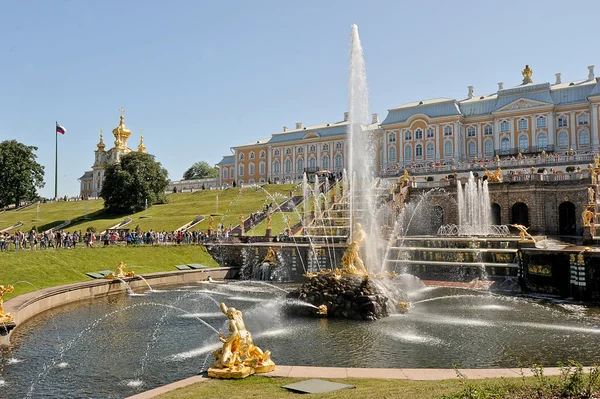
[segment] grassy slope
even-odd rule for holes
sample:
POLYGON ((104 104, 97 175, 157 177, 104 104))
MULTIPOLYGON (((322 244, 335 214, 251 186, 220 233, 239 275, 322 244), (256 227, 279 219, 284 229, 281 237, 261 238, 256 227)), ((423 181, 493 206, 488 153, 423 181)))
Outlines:
POLYGON ((174 264, 199 263, 214 267, 218 265, 206 251, 204 246, 183 246, 137 247, 114 247, 89 249, 85 248, 79 248, 72 250, 63 250, 25 251, 0 253, 0 284, 13 284, 15 288, 15 293, 5 295, 5 299, 9 299, 14 296, 38 289, 82 281, 92 280, 84 273, 102 270, 114 270, 121 260, 129 266, 125 270, 132 270, 139 274, 162 271, 175 271, 174 264), (14 284, 20 281, 26 281, 34 285, 23 283, 14 284))
MULTIPOLYGON (((239 215, 243 214, 245 218, 251 213, 261 210, 266 202, 275 204, 284 202, 295 185, 266 185, 264 189, 251 187, 239 189, 233 188, 222 190, 208 190, 189 193, 168 194, 169 204, 151 206, 148 210, 130 215, 109 215, 102 211, 104 201, 100 200, 39 204, 39 220, 36 220, 37 210, 35 205, 21 211, 9 211, 0 214, 0 229, 6 228, 22 220, 25 224, 18 230, 27 231, 35 227, 40 231, 59 224, 68 219, 75 221, 65 229, 71 231, 75 229, 84 231, 89 227, 94 227, 99 231, 103 230, 117 224, 126 217, 130 217, 134 220, 126 227, 135 228, 138 224, 143 231, 151 229, 172 231, 191 221, 198 215, 207 215, 217 212, 217 195, 218 197, 218 212, 225 216, 215 218, 215 224, 222 221, 227 227, 230 223, 234 226, 239 223, 239 215), (83 217, 86 213, 90 220, 76 219, 83 217)), ((206 219, 198 225, 198 229, 204 230, 208 228, 206 219)), ((272 231, 276 234, 275 225, 272 231)))

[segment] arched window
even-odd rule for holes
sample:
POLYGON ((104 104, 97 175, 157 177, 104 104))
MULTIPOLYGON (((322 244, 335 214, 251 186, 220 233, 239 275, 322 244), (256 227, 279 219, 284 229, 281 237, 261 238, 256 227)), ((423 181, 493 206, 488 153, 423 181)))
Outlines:
POLYGON ((476 134, 476 130, 474 126, 469 126, 467 129, 467 137, 475 137, 476 134))
POLYGON ((503 138, 501 141, 501 149, 504 153, 505 152, 509 151, 510 147, 510 140, 507 138, 503 138))
POLYGON ((291 147, 287 147, 285 150, 285 154, 287 155, 291 155, 292 153, 292 149, 291 147))
POLYGON ((558 137, 558 143, 559 147, 565 148, 568 147, 568 134, 565 132, 561 132, 558 137))
POLYGON ((451 125, 446 125, 444 128, 444 136, 452 136, 453 130, 451 125))
POLYGON ((260 153, 260 158, 265 158, 266 156, 266 152, 263 150, 261 150, 260 153))
POLYGON ((394 132, 390 132, 388 136, 388 142, 391 143, 395 143, 396 141, 396 136, 394 132))
POLYGON ((288 158, 288 159, 285 160, 284 168, 285 166, 285 172, 288 173, 292 171, 292 160, 288 158))
POLYGON ((261 161, 259 164, 259 170, 260 174, 265 174, 266 170, 264 169, 266 169, 266 165, 264 161, 261 161))
POLYGON ((433 143, 429 142, 426 147, 426 153, 427 157, 433 157, 434 155, 434 147, 433 143))
POLYGON ((444 144, 444 155, 447 157, 452 156, 453 152, 452 143, 451 141, 446 141, 444 144))
POLYGON ((342 148, 342 144, 343 146, 342 142, 336 142, 335 145, 335 150, 341 150, 342 148))
POLYGON ((255 154, 253 151, 249 153, 249 159, 253 159, 255 158, 255 154))
POLYGON ((322 157, 321 164, 322 169, 329 169, 329 156, 327 155, 325 155, 322 157))
POLYGON ((422 140, 423 138, 423 133, 422 129, 419 128, 415 130, 415 140, 422 140))
POLYGON ((244 164, 239 164, 238 169, 238 176, 243 176, 244 174, 244 164))
POLYGON ((251 162, 249 165, 249 171, 248 169, 249 175, 254 175, 255 171, 255 167, 254 163, 251 162))
POLYGON ((280 173, 280 162, 279 160, 275 160, 273 163, 273 173, 280 173))
POLYGON ((518 130, 526 130, 528 127, 528 120, 523 118, 522 118, 518 120, 518 130))
POLYGON ((547 135, 544 133, 540 134, 539 134, 537 138, 537 143, 538 151, 543 150, 545 150, 547 147, 547 135))
POLYGON ((493 141, 491 140, 486 140, 484 143, 484 153, 487 154, 492 154, 493 152, 493 141))
POLYGON ((412 146, 410 145, 406 145, 404 148, 404 158, 407 159, 412 159, 412 146))
POLYGON ((405 136, 404 139, 407 140, 412 140, 412 132, 409 130, 405 130, 404 135, 405 136))
POLYGON ((416 157, 422 157, 423 155, 423 148, 421 144, 417 144, 416 149, 415 147, 416 157))
POLYGON ((426 133, 426 137, 429 138, 433 138, 434 136, 434 129, 432 127, 428 127, 430 128, 427 128, 426 133))
POLYGON ((343 168, 343 157, 341 154, 337 154, 335 157, 335 166, 336 170, 338 167, 339 169, 343 168))
POLYGON ((541 116, 537 118, 537 127, 540 128, 545 128, 547 124, 546 121, 546 117, 542 116, 541 116))
POLYGON ((484 131, 484 135, 491 135, 493 134, 493 130, 492 125, 488 125, 490 124, 486 125, 485 124, 484 131))
POLYGON ((519 138, 519 151, 528 149, 529 144, 528 137, 525 135, 521 135, 519 138))
POLYGON ((304 162, 303 158, 298 158, 296 161, 296 169, 298 172, 303 171, 304 167, 304 162))
POLYGON ((222 171, 222 175, 223 179, 228 179, 228 168, 224 168, 222 171))
POLYGON ((474 156, 475 154, 476 156, 476 145, 474 141, 472 141, 468 143, 468 155, 474 156))
POLYGON ((316 158, 312 156, 309 159, 309 168, 313 168, 312 169, 316 168, 316 158))
POLYGON ((244 160, 244 153, 240 153, 239 156, 239 160, 244 160))
POLYGON ((311 145, 309 148, 309 152, 314 153, 316 152, 316 147, 315 145, 311 145))
POLYGON ((252 179, 249 179, 248 183, 251 184, 255 184, 255 180, 251 178, 252 179))
POLYGON ((396 148, 392 146, 388 148, 388 160, 391 161, 396 161, 396 148))
POLYGON ((590 144, 590 135, 588 130, 586 129, 582 129, 584 130, 579 131, 579 145, 582 146, 589 146, 590 144))
POLYGON ((298 146, 296 150, 296 153, 299 154, 303 154, 303 147, 299 146, 298 146))
POLYGON ((322 151, 325 152, 329 151, 329 145, 327 144, 323 144, 322 147, 322 151))

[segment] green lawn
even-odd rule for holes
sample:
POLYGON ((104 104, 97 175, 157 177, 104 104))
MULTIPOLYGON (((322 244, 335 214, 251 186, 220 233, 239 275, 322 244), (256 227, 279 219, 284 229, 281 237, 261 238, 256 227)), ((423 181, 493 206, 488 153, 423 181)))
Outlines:
POLYGON ((102 270, 115 270, 117 265, 122 261, 128 265, 127 270, 132 270, 138 274, 163 271, 175 271, 174 265, 192 263, 199 263, 214 267, 218 266, 203 246, 191 245, 180 246, 162 246, 126 247, 122 246, 102 248, 83 248, 55 250, 51 249, 34 251, 24 250, 17 252, 6 252, 0 253, 0 285, 14 284, 15 293, 5 295, 5 299, 37 289, 77 282, 92 280, 84 273, 102 270), (16 283, 24 280, 29 283, 16 283))
MULTIPOLYGON (((251 187, 243 188, 231 188, 224 190, 207 190, 190 193, 168 194, 169 203, 162 205, 154 205, 144 211, 129 215, 110 215, 103 211, 103 200, 97 200, 40 204, 39 208, 35 205, 20 211, 9 211, 0 213, 0 230, 21 221, 25 224, 17 229, 27 232, 33 228, 42 231, 57 225, 66 220, 73 220, 72 224, 64 229, 68 231, 79 230, 85 231, 89 227, 93 227, 100 231, 115 225, 128 216, 134 220, 126 227, 134 229, 137 225, 144 231, 151 229, 172 231, 193 220, 198 215, 206 216, 216 213, 224 215, 215 217, 215 225, 219 223, 238 225, 240 213, 246 218, 252 213, 263 209, 266 202, 274 206, 285 201, 296 186, 291 184, 267 185, 262 188, 251 187)), ((197 225, 197 229, 206 230, 208 221, 206 220, 197 225)), ((274 227, 272 232, 277 235, 283 228, 276 232, 274 227)))

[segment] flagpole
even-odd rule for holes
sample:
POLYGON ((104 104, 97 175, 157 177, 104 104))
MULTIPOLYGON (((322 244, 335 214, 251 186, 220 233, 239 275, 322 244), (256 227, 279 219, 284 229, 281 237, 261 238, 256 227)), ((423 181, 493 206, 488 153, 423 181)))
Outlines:
MULTIPOLYGON (((58 130, 55 125, 56 142, 55 145, 55 200, 58 196, 57 194, 58 182, 58 130)), ((58 125, 58 122, 56 122, 56 125, 58 125)))

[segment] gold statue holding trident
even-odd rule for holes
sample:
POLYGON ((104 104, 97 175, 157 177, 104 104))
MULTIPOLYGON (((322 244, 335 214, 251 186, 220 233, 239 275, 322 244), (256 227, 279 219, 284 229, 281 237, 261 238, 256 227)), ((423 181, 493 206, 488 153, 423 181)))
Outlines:
POLYGON ((9 313, 4 313, 3 304, 3 298, 4 294, 14 292, 14 288, 12 285, 8 285, 6 288, 2 285, 0 285, 0 323, 8 323, 13 321, 14 317, 9 313))
POLYGON ((525 242, 527 238, 535 243, 535 241, 534 237, 530 235, 527 231, 530 227, 525 227, 524 225, 514 224, 509 225, 512 226, 516 228, 520 231, 520 240, 525 242))
POLYGON ((251 334, 246 328, 241 312, 232 307, 227 307, 224 303, 220 303, 220 309, 229 318, 229 329, 230 333, 226 336, 221 333, 218 339, 223 343, 223 347, 213 352, 215 360, 212 368, 209 368, 208 373, 209 377, 218 378, 244 378, 251 374, 268 372, 274 370, 275 366, 274 362, 270 358, 271 354, 270 351, 263 352, 260 348, 254 345, 251 334))

